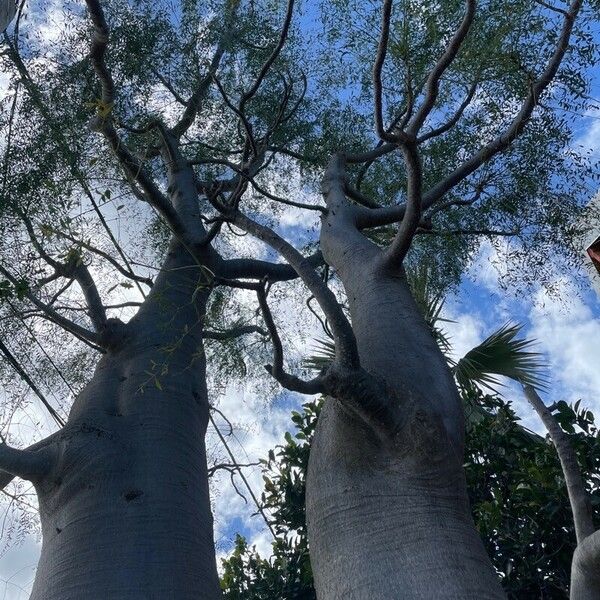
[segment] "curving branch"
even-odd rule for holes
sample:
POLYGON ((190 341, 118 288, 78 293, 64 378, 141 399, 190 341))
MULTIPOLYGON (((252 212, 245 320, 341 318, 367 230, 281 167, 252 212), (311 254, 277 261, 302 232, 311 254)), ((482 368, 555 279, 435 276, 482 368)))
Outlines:
POLYGON ((268 304, 266 290, 264 284, 257 287, 257 296, 262 315, 270 335, 273 347, 273 365, 265 365, 265 368, 273 378, 281 384, 286 389, 300 393, 311 395, 324 393, 326 389, 324 382, 324 377, 320 375, 310 381, 306 381, 299 378, 288 373, 284 370, 284 363, 283 346, 268 304))
MULTIPOLYGON (((74 335, 79 339, 87 343, 96 349, 100 349, 101 336, 97 333, 89 330, 71 321, 57 312, 49 305, 40 300, 27 289, 23 295, 41 311, 48 319, 74 335)), ((4 266, 0 265, 0 273, 11 283, 16 286, 20 283, 18 281, 4 266)))
MULTIPOLYGON (((103 10, 98 0, 86 0, 86 4, 94 28, 90 52, 90 56, 94 70, 101 86, 101 99, 98 104, 97 113, 90 124, 91 128, 104 136, 128 179, 141 187, 143 198, 163 216, 175 235, 185 241, 188 236, 187 228, 174 208, 160 190, 152 178, 128 148, 117 132, 111 120, 115 94, 115 87, 110 71, 106 65, 105 58, 109 41, 109 28, 104 16, 103 10)), ((131 188, 136 192, 134 184, 131 188)))
POLYGON ((403 144, 402 149, 406 165, 407 177, 407 196, 406 209, 397 232, 391 244, 385 252, 385 263, 393 267, 401 265, 411 245, 413 238, 421 219, 422 191, 422 167, 416 144, 403 144))
POLYGON ((52 280, 58 276, 77 281, 77 282, 83 293, 88 309, 88 313, 97 332, 101 333, 105 328, 107 324, 106 312, 96 285, 87 267, 81 260, 81 256, 77 253, 72 253, 66 263, 62 263, 55 260, 46 252, 36 236, 32 223, 23 212, 20 216, 24 223, 30 238, 35 248, 43 260, 49 264, 55 271, 55 276, 48 279, 52 280))
POLYGON ((416 136, 427 118, 433 109, 438 96, 441 77, 456 57, 471 27, 475 16, 476 6, 476 0, 466 0, 465 5, 465 14, 460 25, 451 39, 445 51, 435 65, 429 75, 425 84, 425 97, 423 102, 407 125, 406 130, 409 135, 416 136))
POLYGON ((373 70, 374 106, 374 112, 375 126, 377 134, 382 140, 392 143, 397 142, 397 137, 388 133, 384 125, 383 118, 383 109, 382 72, 388 48, 390 25, 393 4, 392 0, 384 0, 382 11, 381 26, 381 30, 373 70))
POLYGON ((254 96, 257 92, 272 66, 278 57, 286 42, 293 14, 295 0, 288 0, 286 12, 278 41, 272 52, 263 65, 256 79, 250 89, 242 95, 238 107, 240 112, 243 113, 246 105, 254 96))
POLYGON ((470 87, 465 98, 451 118, 447 122, 440 126, 431 130, 417 138, 417 143, 419 144, 444 134, 453 128, 460 120, 466 109, 472 101, 478 86, 479 81, 475 81, 470 87))
POLYGON ((268 335, 268 332, 256 325, 244 325, 225 330, 207 330, 203 331, 202 336, 204 339, 208 339, 220 341, 226 341, 254 333, 257 333, 263 337, 268 335))
POLYGON ((582 0, 573 0, 564 16, 563 23, 554 52, 548 61, 544 70, 538 79, 530 85, 529 91, 518 112, 506 130, 464 162, 449 175, 423 195, 423 208, 425 209, 431 206, 446 193, 499 153, 509 147, 512 142, 520 135, 531 117, 535 108, 539 103, 541 97, 553 80, 562 62, 568 48, 575 21, 582 5, 582 0))
POLYGON ((355 369, 359 367, 358 351, 354 334, 350 324, 339 304, 334 294, 300 252, 270 228, 260 224, 238 211, 225 216, 238 227, 259 239, 278 252, 296 272, 314 296, 327 318, 332 330, 336 344, 336 358, 340 365, 350 369, 355 369))

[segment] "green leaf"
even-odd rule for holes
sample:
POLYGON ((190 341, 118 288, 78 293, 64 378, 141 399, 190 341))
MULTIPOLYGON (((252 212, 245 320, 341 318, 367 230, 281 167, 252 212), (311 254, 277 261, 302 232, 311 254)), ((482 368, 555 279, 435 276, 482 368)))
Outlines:
POLYGON ((543 389, 547 385, 543 373, 545 365, 541 354, 530 350, 536 341, 516 338, 522 329, 521 325, 507 323, 470 351, 453 366, 452 370, 459 386, 465 388, 477 384, 489 389, 496 391, 494 386, 503 385, 496 376, 503 376, 523 384, 543 389))

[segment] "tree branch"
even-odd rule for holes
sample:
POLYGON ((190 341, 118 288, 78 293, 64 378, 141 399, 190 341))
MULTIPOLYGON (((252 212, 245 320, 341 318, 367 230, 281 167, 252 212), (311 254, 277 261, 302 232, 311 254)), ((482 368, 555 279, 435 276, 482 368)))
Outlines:
POLYGON ((595 531, 593 523, 591 502, 583 481, 576 455, 567 436, 561 428, 553 415, 543 402, 535 389, 528 385, 522 385, 526 397, 544 424, 553 442, 561 464, 566 483, 571 506, 578 544, 595 531))
POLYGON ((128 149, 113 125, 110 117, 113 109, 115 90, 113 79, 105 62, 105 58, 109 41, 109 29, 99 0, 86 0, 86 4, 94 28, 90 53, 93 67, 101 86, 102 93, 97 113, 90 125, 92 129, 103 134, 129 180, 137 183, 141 188, 144 194, 144 198, 163 216, 175 234, 182 240, 187 239, 187 230, 176 211, 160 191, 151 177, 128 149))
POLYGON ((554 78, 560 66, 568 48, 575 20, 581 8, 582 0, 572 0, 568 12, 564 17, 564 21, 555 50, 540 77, 531 84, 529 91, 519 111, 505 131, 467 160, 452 173, 424 194, 423 201, 423 209, 430 207, 447 192, 500 152, 506 149, 522 132, 532 115, 534 108, 539 104, 539 100, 554 78))
POLYGON ((55 260, 46 252, 36 236, 33 225, 27 216, 19 210, 20 216, 24 223, 30 238, 34 246, 40 255, 49 265, 53 267, 58 275, 76 280, 82 291, 88 307, 89 315, 97 332, 101 333, 105 328, 107 323, 106 312, 96 285, 88 269, 82 261, 81 256, 77 253, 72 253, 66 263, 62 263, 55 260))
POLYGON ((288 0, 283 26, 282 26, 278 42, 276 46, 262 67, 254 83, 250 89, 242 95, 239 104, 239 110, 243 113, 246 105, 255 95, 274 62, 278 57, 286 41, 288 34, 293 14, 294 4, 294 0, 288 0))
POLYGON ((476 0, 466 0, 465 14, 459 27, 451 39, 445 51, 432 70, 427 79, 425 86, 425 98, 422 104, 408 123, 406 130, 409 135, 416 136, 428 116, 431 112, 435 105, 439 91, 440 79, 445 71, 455 59, 471 27, 475 15, 476 5, 476 0))
POLYGON ((395 136, 389 134, 386 130, 383 120, 383 104, 382 81, 382 73, 383 67, 387 53, 389 37, 390 24, 392 8, 393 4, 392 0, 384 0, 382 11, 381 25, 381 29, 376 56, 373 67, 374 108, 374 114, 376 133, 383 140, 392 143, 397 141, 395 136))
MULTIPOLYGON (((16 476, 29 481, 36 481, 42 478, 51 470, 53 462, 54 454, 48 446, 35 450, 22 450, 13 448, 3 443, 0 443, 0 469, 8 474, 12 477, 16 476)), ((0 481, 4 478, 0 477, 0 481)), ((3 483, 7 478, 5 477, 3 483)))
POLYGON ((225 341, 253 333, 257 333, 262 336, 267 336, 268 332, 256 325, 242 325, 244 326, 239 326, 226 330, 213 331, 215 330, 204 330, 202 336, 205 339, 209 339, 221 341, 225 341))
MULTIPOLYGON (((224 278, 231 280, 240 278, 245 279, 253 279, 260 280, 265 279, 271 282, 292 280, 297 278, 298 274, 291 265, 283 263, 274 263, 256 259, 242 258, 225 260, 219 270, 219 274, 224 278)), ((308 266, 315 268, 324 264, 323 255, 319 252, 307 257, 302 257, 308 266)))
POLYGON ((57 424, 61 427, 65 426, 65 422, 50 404, 46 398, 10 350, 0 338, 0 351, 19 376, 25 381, 32 391, 36 394, 57 424))
MULTIPOLYGON (((240 3, 239 0, 235 0, 226 2, 225 16, 221 35, 217 44, 217 47, 209 65, 208 70, 204 76, 200 80, 196 89, 188 101, 184 103, 186 107, 182 116, 178 123, 171 129, 171 133, 177 140, 186 133, 194 122, 219 67, 229 41, 234 32, 233 26, 238 7, 240 3)), ((168 88, 175 97, 175 92, 168 88)))
MULTIPOLYGON (((26 290, 23 295, 39 309, 40 309, 49 320, 60 326, 80 339, 90 344, 98 350, 100 343, 100 335, 74 323, 54 310, 48 305, 41 301, 28 290, 26 290)), ((4 267, 0 264, 0 273, 3 275, 15 286, 19 285, 18 280, 4 267)))
POLYGON ((405 159, 407 178, 407 197, 406 210, 395 237, 384 255, 385 264, 395 267, 401 265, 410 247, 413 238, 421 219, 422 187, 422 167, 416 144, 403 144, 401 148, 405 159))
POLYGON ((234 224, 270 246, 286 259, 314 296, 329 321, 336 344, 336 358, 340 365, 350 369, 354 369, 359 367, 358 349, 352 328, 333 293, 303 256, 290 244, 271 229, 254 221, 240 212, 236 211, 226 217, 234 224))
POLYGON ((446 123, 422 135, 417 138, 417 144, 420 144, 433 138, 442 135, 451 129, 456 125, 471 102, 475 94, 479 82, 474 82, 469 89, 466 97, 454 114, 446 123))
POLYGON ((284 369, 283 346, 268 304, 266 292, 264 284, 257 287, 257 294, 259 305, 273 345, 273 365, 265 365, 266 370, 286 389, 300 393, 311 395, 324 393, 325 389, 322 376, 319 376, 309 381, 305 381, 287 373, 284 369))
MULTIPOLYGON (((47 451, 47 455, 51 458, 50 463, 54 457, 54 450, 48 447, 55 443, 57 436, 61 435, 61 432, 55 432, 47 437, 31 445, 22 452, 34 453, 47 451)), ((4 470, 0 466, 0 490, 4 490, 17 475, 4 470)))
POLYGON ((143 283, 149 287, 152 287, 153 283, 151 278, 138 275, 132 270, 124 268, 121 264, 107 253, 86 242, 59 230, 52 228, 52 232, 60 237, 70 241, 87 250, 103 258, 113 266, 124 276, 136 282, 143 283))
MULTIPOLYGON (((55 134, 64 153, 69 167, 73 175, 80 185, 84 193, 90 202, 109 238, 117 251, 129 269, 132 271, 130 263, 126 255, 117 241, 101 211, 90 189, 69 148, 61 129, 54 120, 44 103, 38 90, 18 52, 17 48, 9 43, 9 54, 21 76, 25 86, 43 118, 55 134)), ((139 283, 135 282, 142 296, 145 297, 144 292, 139 283)))

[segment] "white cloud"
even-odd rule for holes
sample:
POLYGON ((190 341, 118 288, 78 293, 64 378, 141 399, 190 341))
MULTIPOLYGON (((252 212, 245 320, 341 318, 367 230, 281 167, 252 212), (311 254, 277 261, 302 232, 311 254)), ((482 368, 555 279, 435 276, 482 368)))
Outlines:
POLYGON ((539 341, 540 347, 547 355, 549 360, 552 391, 549 395, 552 401, 562 399, 574 401, 580 398, 597 413, 600 413, 600 369, 598 369, 598 340, 600 340, 600 325, 598 305, 586 304, 571 281, 563 280, 559 283, 562 300, 549 296, 541 291, 536 296, 535 303, 530 312, 532 326, 531 335, 539 341))
POLYGON ((575 143, 575 147, 581 154, 585 155, 591 152, 596 157, 600 152, 600 110, 591 110, 584 117, 587 122, 587 127, 580 137, 578 137, 575 143))

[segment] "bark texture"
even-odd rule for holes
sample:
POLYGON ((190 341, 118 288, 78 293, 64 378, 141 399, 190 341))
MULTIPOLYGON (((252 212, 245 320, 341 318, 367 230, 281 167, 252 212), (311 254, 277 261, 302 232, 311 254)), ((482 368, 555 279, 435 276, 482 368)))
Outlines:
POLYGON ((205 362, 202 346, 202 322, 208 291, 201 285, 206 278, 202 268, 179 245, 174 244, 152 291, 139 313, 127 326, 113 328, 112 348, 101 360, 91 381, 75 402, 65 428, 55 439, 57 460, 50 474, 36 483, 43 531, 43 546, 31 600, 83 600, 214 599, 220 596, 215 559, 204 440, 209 410, 205 380, 205 362))
POLYGON ((571 573, 571 585, 570 596, 571 600, 600 600, 600 532, 595 532, 587 537, 579 543, 574 554, 571 573))
POLYGON ((462 407, 451 374, 415 304, 403 275, 384 268, 380 250, 358 232, 339 205, 323 222, 321 245, 326 261, 336 269, 345 287, 362 367, 386 383, 385 413, 393 416, 386 429, 368 424, 338 399, 328 399, 319 420, 309 462, 306 505, 311 558, 319 600, 462 599, 496 599, 505 597, 472 521, 462 467, 463 441, 462 407))

